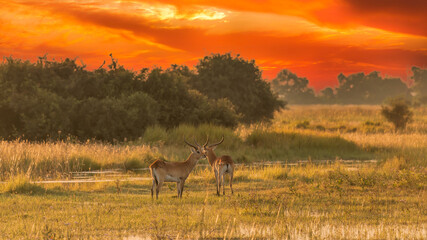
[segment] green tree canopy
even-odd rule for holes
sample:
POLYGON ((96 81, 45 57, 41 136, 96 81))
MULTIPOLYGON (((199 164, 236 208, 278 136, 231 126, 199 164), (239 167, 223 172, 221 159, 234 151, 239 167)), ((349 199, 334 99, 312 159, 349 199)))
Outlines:
POLYGON ((308 79, 299 77, 297 75, 286 69, 284 69, 278 73, 276 78, 272 79, 272 87, 273 91, 277 93, 280 98, 292 104, 306 104, 315 103, 318 101, 315 97, 314 91, 312 88, 308 87, 309 81, 308 79))
POLYGON ((61 135, 65 136, 69 134, 83 139, 88 138, 95 138, 105 140, 132 138, 140 137, 147 126, 157 124, 158 112, 157 102, 142 91, 142 82, 139 75, 116 64, 116 68, 100 69, 93 71, 87 71, 84 66, 77 65, 75 60, 69 59, 62 61, 48 61, 45 56, 35 63, 9 58, 0 66, 0 136, 6 138, 20 137, 39 140, 50 138, 55 138, 61 135))
POLYGON ((412 92, 414 93, 415 97, 420 103, 427 104, 427 69, 422 69, 416 66, 412 67, 413 76, 411 78, 414 82, 412 87, 411 88, 412 92))
POLYGON ((346 76, 341 73, 338 77, 339 85, 336 89, 337 94, 336 95, 337 99, 340 103, 357 104, 379 104, 391 97, 402 96, 406 97, 409 93, 407 85, 398 78, 389 78, 391 77, 382 78, 378 72, 374 71, 366 75, 363 73, 357 73, 346 76))
POLYGON ((226 54, 214 54, 207 56, 200 60, 196 66, 197 74, 190 79, 190 85, 209 98, 214 99, 228 99, 235 107, 237 113, 242 115, 242 121, 248 123, 272 118, 274 111, 279 109, 285 105, 270 91, 270 84, 262 80, 262 74, 258 67, 253 60, 249 61, 242 58, 238 55, 235 57, 228 53, 226 54))
POLYGON ((321 103, 327 103, 331 104, 332 103, 336 103, 336 97, 334 91, 331 87, 329 87, 322 89, 320 93, 321 93, 319 97, 321 101, 321 103))
POLYGON ((203 123, 217 123, 222 125, 234 127, 238 122, 238 117, 231 102, 227 100, 215 99, 210 99, 199 92, 190 88, 188 81, 194 75, 186 67, 178 67, 175 65, 165 71, 160 68, 156 68, 151 71, 146 79, 143 83, 143 90, 158 102, 161 107, 159 121, 160 124, 169 128, 184 123, 198 124, 203 123), (212 114, 222 112, 219 114, 212 114))

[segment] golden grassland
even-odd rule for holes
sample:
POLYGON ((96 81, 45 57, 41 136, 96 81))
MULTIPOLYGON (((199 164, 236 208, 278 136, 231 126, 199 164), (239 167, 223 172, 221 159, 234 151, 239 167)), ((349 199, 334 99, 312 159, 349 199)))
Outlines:
POLYGON ((257 239, 423 239, 427 234, 427 207, 425 203, 427 182, 427 107, 414 109, 414 121, 402 132, 394 132, 393 127, 380 116, 380 106, 314 106, 293 106, 277 114, 271 123, 240 127, 234 130, 210 125, 192 126, 183 125, 170 130, 152 126, 138 141, 111 144, 98 142, 51 141, 35 143, 20 140, 0 142, 0 212, 0 239, 215 239, 240 238, 257 239), (226 196, 216 197, 213 172, 204 166, 207 162, 202 159, 185 184, 183 199, 176 199, 176 184, 165 184, 157 201, 151 201, 149 173, 145 168, 157 157, 180 162, 190 153, 182 139, 205 141, 207 134, 213 143, 224 135, 226 141, 217 148, 218 154, 229 154, 238 163, 233 186, 236 193, 232 196, 226 186, 226 196), (95 180, 114 179, 112 182, 69 183, 65 182, 34 183, 38 180, 50 180, 71 179, 75 171, 102 170, 118 169, 123 173, 115 176, 91 177, 95 180), (271 165, 256 165, 260 162, 275 162, 271 165), (135 176, 142 178, 136 182, 135 176))
POLYGON ((6 192, 0 195, 0 219, 2 223, 0 227, 1 238, 20 239, 78 239, 82 238, 103 239, 187 239, 238 238, 257 239, 261 238, 292 239, 423 239, 427 232, 426 174, 407 170, 398 170, 400 166, 398 159, 386 163, 383 167, 374 167, 363 164, 350 168, 343 164, 337 163, 322 165, 309 164, 289 167, 280 165, 257 167, 238 166, 234 186, 235 194, 231 195, 227 186, 225 196, 217 197, 215 193, 213 175, 209 169, 199 169, 189 176, 185 189, 183 199, 176 199, 175 184, 167 184, 163 187, 158 201, 153 201, 149 193, 151 181, 124 181, 116 183, 90 183, 74 184, 58 183, 39 185, 32 184, 24 177, 17 177, 3 187, 6 192))

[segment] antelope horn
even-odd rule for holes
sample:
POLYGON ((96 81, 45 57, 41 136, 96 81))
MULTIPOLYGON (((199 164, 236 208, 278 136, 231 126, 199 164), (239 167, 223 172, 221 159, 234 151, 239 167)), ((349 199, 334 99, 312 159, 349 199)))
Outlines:
POLYGON ((205 147, 208 145, 209 140, 209 136, 207 136, 207 139, 204 145, 202 146, 205 147))
POLYGON ((216 143, 209 145, 209 147, 213 147, 218 145, 222 143, 224 140, 224 136, 222 136, 222 139, 217 143, 216 143))
POLYGON ((184 138, 184 142, 188 145, 192 147, 197 150, 198 148, 194 145, 191 144, 186 141, 185 136, 184 138))
POLYGON ((197 147, 201 148, 201 147, 197 142, 194 136, 194 142, 197 147))

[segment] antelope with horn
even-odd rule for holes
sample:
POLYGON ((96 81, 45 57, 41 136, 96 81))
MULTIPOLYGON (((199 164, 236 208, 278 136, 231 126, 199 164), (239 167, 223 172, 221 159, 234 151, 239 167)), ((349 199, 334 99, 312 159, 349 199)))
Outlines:
POLYGON ((149 166, 153 182, 151 190, 151 195, 153 199, 154 189, 156 192, 156 199, 158 199, 158 195, 161 188, 164 182, 176 182, 177 186, 178 198, 182 198, 183 188, 184 190, 184 184, 187 178, 201 157, 206 157, 201 146, 196 146, 189 143, 184 139, 184 141, 187 145, 191 146, 191 153, 187 159, 183 162, 167 162, 159 159, 154 162, 149 166))
POLYGON ((225 186, 224 175, 228 173, 230 176, 230 180, 229 182, 232 195, 233 191, 232 185, 234 169, 234 163, 231 157, 227 155, 224 155, 220 157, 217 157, 213 150, 224 141, 224 136, 219 142, 212 144, 208 145, 209 137, 208 137, 206 142, 203 146, 204 154, 207 156, 209 163, 213 169, 215 174, 217 193, 218 197, 220 194, 221 184, 223 187, 223 195, 225 195, 225 186))

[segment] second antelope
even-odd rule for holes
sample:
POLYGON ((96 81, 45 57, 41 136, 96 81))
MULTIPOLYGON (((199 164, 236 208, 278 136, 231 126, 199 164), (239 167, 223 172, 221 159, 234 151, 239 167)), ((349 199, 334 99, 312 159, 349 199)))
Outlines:
POLYGON ((232 185, 234 169, 234 163, 231 157, 227 155, 224 155, 220 157, 217 157, 213 150, 220 144, 224 141, 224 137, 217 143, 212 144, 208 146, 209 136, 207 140, 203 147, 204 152, 208 159, 208 160, 214 171, 215 175, 217 191, 218 197, 220 194, 221 185, 223 185, 223 195, 225 195, 225 186, 224 175, 228 173, 230 176, 230 180, 229 182, 232 195, 233 191, 232 185))
POLYGON ((191 150, 192 152, 189 156, 186 161, 182 162, 167 162, 159 159, 154 162, 149 166, 152 178, 153 178, 153 184, 151 190, 151 195, 153 199, 154 187, 156 192, 156 199, 158 199, 158 195, 161 188, 164 182, 176 182, 177 184, 178 198, 182 198, 182 195, 185 181, 201 157, 206 157, 203 150, 200 146, 196 146, 189 143, 184 139, 184 142, 188 145, 192 147, 191 150))

